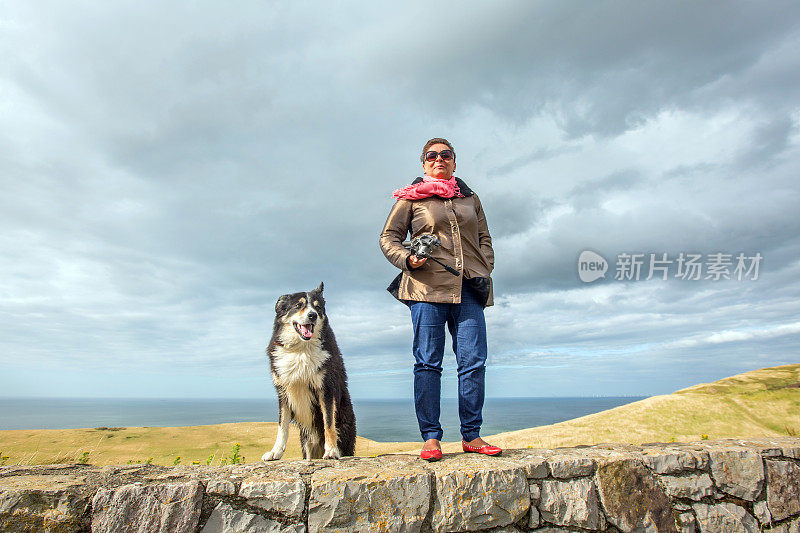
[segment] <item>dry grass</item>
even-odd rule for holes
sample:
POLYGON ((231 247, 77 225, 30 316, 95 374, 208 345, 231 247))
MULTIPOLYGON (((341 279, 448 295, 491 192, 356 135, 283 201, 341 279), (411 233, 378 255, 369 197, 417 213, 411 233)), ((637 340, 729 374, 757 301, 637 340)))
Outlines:
MULTIPOLYGON (((637 443, 700 440, 703 434, 710 438, 787 436, 800 433, 800 363, 753 371, 708 384, 700 384, 669 395, 657 396, 602 412, 557 424, 498 434, 487 439, 496 444, 510 448, 539 447, 544 448, 613 442, 637 443)), ((89 451, 89 463, 101 465, 151 461, 156 464, 172 465, 178 455, 182 464, 205 463, 211 455, 214 466, 229 457, 236 442, 241 445, 240 453, 247 462, 258 461, 263 453, 272 448, 278 424, 263 422, 168 428, 156 427, 56 430, 0 430, 0 455, 9 457, 5 464, 37 464, 78 462, 84 452, 89 451)), ((403 452, 416 453, 420 443, 381 443, 358 437, 356 454, 362 456, 403 452)), ((301 456, 297 431, 293 425, 284 459, 295 459, 301 456)), ((444 444, 445 451, 457 451, 458 443, 444 444)))
MULTIPOLYGON (((12 430, 0 431, 0 452, 9 458, 6 464, 42 464, 78 462, 85 451, 89 451, 89 463, 101 465, 151 461, 155 464, 171 465, 179 455, 181 464, 192 464, 194 460, 204 465, 212 457, 211 464, 220 465, 225 459, 229 464, 234 444, 240 443, 239 453, 248 462, 258 461, 263 453, 271 449, 277 432, 277 422, 250 422, 200 426, 176 427, 140 427, 54 430, 12 430)), ((397 451, 399 446, 405 448, 414 447, 415 443, 380 443, 359 437, 357 443, 356 454, 366 456, 397 451)), ((292 424, 284 458, 300 458, 301 454, 297 429, 292 424)))
MULTIPOLYGON (((666 395, 656 396, 601 412, 556 424, 503 433, 492 437, 492 442, 509 448, 540 447, 546 448, 608 442, 621 442, 637 444, 648 442, 690 441, 700 440, 706 435, 709 439, 784 436, 800 433, 800 363, 752 371, 707 384, 701 384, 666 395)), ((453 451, 453 446, 445 446, 445 451, 453 451)))

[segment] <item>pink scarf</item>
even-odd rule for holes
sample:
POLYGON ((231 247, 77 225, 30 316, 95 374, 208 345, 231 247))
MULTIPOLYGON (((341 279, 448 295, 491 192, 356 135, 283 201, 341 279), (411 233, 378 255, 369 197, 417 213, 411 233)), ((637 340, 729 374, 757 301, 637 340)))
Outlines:
POLYGON ((447 180, 438 179, 425 175, 423 181, 416 184, 406 186, 393 192, 393 197, 399 199, 416 200, 426 198, 435 195, 445 198, 464 197, 459 189, 454 176, 447 180))

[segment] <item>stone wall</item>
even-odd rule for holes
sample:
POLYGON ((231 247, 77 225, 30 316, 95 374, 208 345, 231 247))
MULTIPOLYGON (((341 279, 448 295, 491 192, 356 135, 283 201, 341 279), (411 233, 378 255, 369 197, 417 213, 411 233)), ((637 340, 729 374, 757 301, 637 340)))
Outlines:
POLYGON ((217 467, 190 467, 61 465, 0 468, 0 531, 109 532, 179 531, 184 532, 429 531, 556 532, 560 531, 735 532, 763 531, 800 533, 800 438, 631 445, 602 445, 572 448, 506 450, 501 458, 492 458, 470 454, 447 454, 441 462, 427 463, 406 454, 332 461, 285 461, 217 467))

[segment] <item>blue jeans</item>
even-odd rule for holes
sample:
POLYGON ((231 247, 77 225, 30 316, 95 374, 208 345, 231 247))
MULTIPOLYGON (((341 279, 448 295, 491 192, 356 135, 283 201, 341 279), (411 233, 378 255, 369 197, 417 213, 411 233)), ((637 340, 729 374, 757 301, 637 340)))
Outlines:
POLYGON ((462 438, 467 442, 479 437, 485 389, 485 364, 487 353, 487 338, 483 307, 474 291, 464 285, 460 304, 421 302, 410 302, 410 306, 414 333, 413 354, 415 358, 414 371, 414 391, 416 412, 420 430, 423 440, 434 439, 441 440, 443 433, 439 420, 442 364, 445 342, 444 328, 446 324, 452 337, 453 349, 457 359, 459 411, 462 438))

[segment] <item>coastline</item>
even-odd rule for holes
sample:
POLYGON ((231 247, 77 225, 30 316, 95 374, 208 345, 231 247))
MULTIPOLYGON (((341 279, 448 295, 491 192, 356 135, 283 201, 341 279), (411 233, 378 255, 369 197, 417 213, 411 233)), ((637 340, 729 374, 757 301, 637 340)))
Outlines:
MULTIPOLYGON (((484 436, 488 441, 505 448, 551 448, 612 443, 686 442, 732 438, 765 438, 800 435, 800 363, 748 372, 707 384, 699 384, 668 395, 655 396, 596 413, 557 423, 484 436)), ((150 462, 163 465, 182 464, 214 465, 227 464, 235 457, 234 445, 248 463, 256 462, 274 443, 277 426, 276 422, 243 422, 209 425, 171 427, 101 427, 89 429, 42 430, 0 430, 0 458, 5 457, 5 465, 68 463, 84 461, 100 465, 150 462)), ((384 442, 358 437, 356 455, 367 456, 394 453, 416 454, 420 445, 417 441, 384 442)), ((300 458, 299 436, 296 427, 292 424, 285 459, 300 458)), ((444 452, 458 451, 459 442, 444 442, 444 452)))

